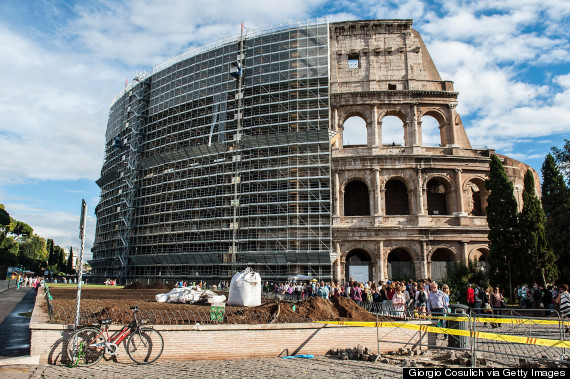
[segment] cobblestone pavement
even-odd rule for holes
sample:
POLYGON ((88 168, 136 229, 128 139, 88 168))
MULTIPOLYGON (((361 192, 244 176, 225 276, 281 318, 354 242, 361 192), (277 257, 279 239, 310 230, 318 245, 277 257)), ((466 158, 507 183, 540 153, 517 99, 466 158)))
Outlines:
POLYGON ((324 357, 316 357, 312 359, 288 359, 276 358, 233 360, 172 362, 158 362, 148 366, 132 364, 104 363, 89 367, 82 367, 68 368, 64 366, 57 366, 47 365, 38 367, 32 378, 58 379, 63 377, 84 378, 143 378, 147 379, 158 378, 288 378, 356 378, 360 377, 375 378, 402 378, 402 367, 386 364, 356 361, 343 361, 336 359, 324 357))

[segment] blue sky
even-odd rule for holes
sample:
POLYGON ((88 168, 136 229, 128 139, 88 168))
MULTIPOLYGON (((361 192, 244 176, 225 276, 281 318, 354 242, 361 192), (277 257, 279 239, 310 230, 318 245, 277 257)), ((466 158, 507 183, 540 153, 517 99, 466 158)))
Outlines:
POLYGON ((78 227, 81 198, 88 202, 86 250, 87 258, 94 239, 95 220, 93 212, 99 198, 99 190, 94 182, 99 176, 103 159, 105 130, 110 102, 135 75, 189 49, 239 32, 241 21, 249 28, 326 16, 331 21, 362 19, 413 19, 415 29, 420 32, 443 79, 454 81, 456 91, 460 92, 458 109, 473 146, 487 146, 539 169, 551 146, 562 146, 564 138, 570 138, 570 2, 565 0, 536 1, 532 0, 456 0, 434 1, 410 0, 387 1, 369 0, 348 1, 298 0, 281 1, 253 0, 232 1, 224 0, 195 1, 187 0, 94 0, 86 1, 42 0, 2 0, 0 5, 0 150, 2 157, 0 168, 0 199, 12 217, 30 224, 38 234, 65 248, 79 249, 78 227))

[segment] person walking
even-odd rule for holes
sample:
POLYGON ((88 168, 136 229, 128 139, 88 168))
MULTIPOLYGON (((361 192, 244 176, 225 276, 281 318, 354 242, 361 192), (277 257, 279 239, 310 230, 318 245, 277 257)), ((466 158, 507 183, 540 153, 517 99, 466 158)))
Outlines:
POLYGON ((399 285, 395 287, 395 291, 396 291, 392 298, 392 303, 396 317, 402 318, 404 317, 404 313, 406 309, 406 301, 404 293, 402 291, 402 286, 399 285))
MULTIPOLYGON (((561 315, 564 320, 570 316, 570 294, 568 291, 569 288, 567 284, 562 284, 560 287, 560 292, 555 302, 559 305, 561 315)), ((564 333, 570 333, 570 329, 567 325, 564 333)))
MULTIPOLYGON (((501 308, 505 307, 504 306, 504 300, 503 296, 500 292, 500 290, 498 286, 494 288, 494 291, 492 295, 491 293, 491 306, 493 310, 493 314, 496 315, 501 315, 500 307, 501 308)), ((493 328, 500 327, 501 327, 501 323, 492 323, 491 325, 493 328)))

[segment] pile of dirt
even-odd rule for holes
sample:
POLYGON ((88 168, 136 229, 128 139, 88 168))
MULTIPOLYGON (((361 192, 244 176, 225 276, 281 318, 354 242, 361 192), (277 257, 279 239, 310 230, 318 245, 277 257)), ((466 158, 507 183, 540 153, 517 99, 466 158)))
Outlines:
POLYGON ((296 310, 298 314, 312 321, 376 321, 376 317, 350 299, 343 297, 329 300, 317 297, 313 297, 309 299, 301 302, 296 305, 296 310))
POLYGON ((161 283, 157 282, 148 285, 144 285, 139 282, 140 281, 136 281, 124 287, 123 289, 131 290, 133 289, 137 290, 146 289, 151 289, 164 290, 169 291, 171 288, 161 283))

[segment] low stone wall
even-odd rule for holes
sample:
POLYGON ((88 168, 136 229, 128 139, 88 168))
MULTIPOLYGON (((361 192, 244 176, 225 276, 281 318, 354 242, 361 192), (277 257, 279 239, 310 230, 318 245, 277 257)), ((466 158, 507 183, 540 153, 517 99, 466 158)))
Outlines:
MULTIPOLYGON (((361 345, 370 349, 373 353, 377 353, 377 329, 368 327, 356 327, 311 323, 292 324, 230 325, 154 325, 155 329, 162 333, 164 340, 164 351, 160 360, 238 359, 242 358, 269 357, 303 354, 325 355, 330 349, 351 348, 361 345)), ((39 290, 30 324, 31 334, 31 355, 39 355, 41 363, 59 364, 68 362, 65 351, 68 338, 73 332, 73 325, 50 324, 47 314, 40 305, 44 301, 43 292, 39 290)), ((426 349, 428 333, 423 333, 420 344, 420 332, 401 328, 380 328, 380 352, 386 352, 396 350, 402 347, 409 348, 426 349)), ((118 362, 131 362, 122 343, 116 357, 118 362)), ((114 324, 109 331, 117 331, 122 327, 114 324)))

